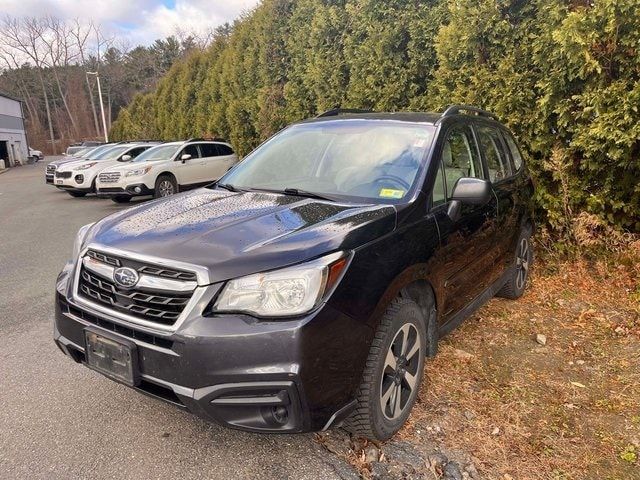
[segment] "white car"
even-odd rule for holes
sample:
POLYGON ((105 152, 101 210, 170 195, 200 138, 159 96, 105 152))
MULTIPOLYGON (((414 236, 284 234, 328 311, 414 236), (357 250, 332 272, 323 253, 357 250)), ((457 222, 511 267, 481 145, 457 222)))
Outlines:
POLYGON ((158 143, 152 143, 133 142, 117 144, 110 148, 103 151, 97 155, 89 155, 89 157, 66 163, 58 167, 55 172, 54 179, 55 186, 66 191, 72 196, 77 197, 81 197, 96 191, 96 180, 99 173, 106 168, 117 165, 121 162, 126 162, 130 161, 146 150, 158 143))
POLYGON ((65 164, 67 164, 92 157, 96 157, 105 151, 112 148, 118 144, 116 143, 110 143, 95 147, 84 147, 80 150, 77 150, 73 155, 65 156, 57 160, 52 161, 47 164, 45 172, 45 180, 47 184, 55 185, 55 173, 58 168, 65 164))
POLYGON ((152 195, 157 198, 171 195, 180 191, 205 185, 217 180, 230 168, 237 163, 238 159, 231 146, 227 142, 191 139, 183 142, 168 142, 151 148, 127 164, 104 169, 97 178, 96 187, 98 196, 110 197, 116 203, 128 202, 133 196, 152 195))
POLYGON ((30 159, 33 159, 34 163, 36 163, 44 158, 44 156, 42 152, 38 150, 33 149, 30 147, 28 147, 28 155, 30 159))

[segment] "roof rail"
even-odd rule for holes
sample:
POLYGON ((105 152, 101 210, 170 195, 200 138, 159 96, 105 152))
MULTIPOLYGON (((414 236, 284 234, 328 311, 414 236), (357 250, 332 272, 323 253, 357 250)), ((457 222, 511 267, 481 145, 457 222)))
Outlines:
POLYGON ((461 104, 454 104, 448 106, 442 114, 442 117, 445 117, 454 115, 459 114, 462 112, 467 112, 474 113, 478 116, 488 117, 494 120, 498 121, 498 117, 494 114, 485 110, 473 106, 461 104))
POLYGON ((200 137, 193 137, 195 138, 190 138, 184 141, 184 143, 192 142, 197 141, 206 141, 223 142, 228 143, 227 140, 220 137, 210 137, 206 138, 200 137))
POLYGON ((316 116, 316 118, 320 118, 339 115, 343 114, 356 113, 374 113, 370 110, 362 109, 353 109, 345 108, 347 109, 339 108, 335 108, 324 112, 316 116))

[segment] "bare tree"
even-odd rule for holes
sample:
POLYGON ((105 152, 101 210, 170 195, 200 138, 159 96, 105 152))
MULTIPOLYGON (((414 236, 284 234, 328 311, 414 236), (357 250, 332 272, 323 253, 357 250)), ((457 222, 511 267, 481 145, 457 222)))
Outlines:
POLYGON ((47 29, 43 32, 42 43, 46 46, 47 52, 45 63, 52 70, 60 97, 72 126, 74 135, 77 137, 79 133, 76 121, 70 110, 67 100, 67 94, 63 89, 60 77, 60 70, 68 72, 67 68, 70 64, 78 55, 70 33, 71 28, 64 22, 52 16, 48 16, 43 19, 47 29))
MULTIPOLYGON (((18 74, 16 83, 24 101, 28 111, 30 122, 39 123, 40 121, 38 110, 34 104, 24 79, 18 74)), ((7 49, 5 46, 0 46, 0 60, 8 70, 20 71, 21 64, 15 51, 7 49)))
MULTIPOLYGON (((69 34, 75 41, 79 59, 83 68, 87 71, 89 57, 88 48, 89 39, 95 27, 91 21, 88 25, 83 25, 77 17, 73 22, 73 26, 70 30, 69 34)), ((89 79, 89 77, 85 72, 85 81, 87 86, 94 123, 95 131, 95 135, 100 135, 100 129, 98 121, 98 116, 95 103, 92 84, 89 79)))
POLYGON ((2 22, 0 33, 0 41, 5 49, 11 49, 21 53, 27 57, 35 66, 42 89, 52 150, 54 155, 56 152, 56 148, 50 107, 49 102, 49 95, 45 83, 43 70, 46 65, 47 50, 43 43, 43 36, 46 30, 46 23, 39 19, 33 18, 25 18, 20 20, 5 16, 2 22))

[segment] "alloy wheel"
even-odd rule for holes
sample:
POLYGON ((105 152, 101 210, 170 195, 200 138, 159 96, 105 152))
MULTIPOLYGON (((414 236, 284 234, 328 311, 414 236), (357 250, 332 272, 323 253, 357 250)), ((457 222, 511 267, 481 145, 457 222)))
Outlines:
POLYGON ((420 334, 414 325, 407 323, 397 331, 386 355, 380 386, 380 403, 383 414, 388 420, 394 420, 401 416, 406 409, 416 388, 419 383, 418 374, 420 366, 420 360, 424 354, 420 334))
POLYGON ((523 289, 525 285, 527 280, 530 262, 530 251, 529 242, 527 238, 522 238, 519 245, 517 254, 516 259, 516 286, 518 290, 523 289))
POLYGON ((162 197, 166 197, 174 194, 174 187, 172 183, 168 180, 164 180, 162 181, 161 181, 158 187, 159 191, 159 196, 162 197))

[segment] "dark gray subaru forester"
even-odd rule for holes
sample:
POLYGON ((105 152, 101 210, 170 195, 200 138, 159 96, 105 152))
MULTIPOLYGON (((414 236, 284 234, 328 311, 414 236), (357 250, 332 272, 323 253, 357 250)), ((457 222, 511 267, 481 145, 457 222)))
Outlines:
POLYGON ((516 299, 524 292, 532 259, 531 245, 533 184, 512 134, 491 115, 472 106, 450 106, 443 114, 387 113, 336 110, 288 127, 267 141, 211 186, 120 211, 78 231, 73 257, 58 277, 54 338, 63 353, 110 378, 206 418, 239 429, 267 432, 299 432, 325 429, 340 424, 361 435, 383 440, 393 435, 407 419, 419 393, 425 358, 436 354, 438 340, 496 294, 516 299))

